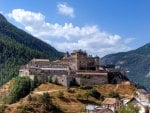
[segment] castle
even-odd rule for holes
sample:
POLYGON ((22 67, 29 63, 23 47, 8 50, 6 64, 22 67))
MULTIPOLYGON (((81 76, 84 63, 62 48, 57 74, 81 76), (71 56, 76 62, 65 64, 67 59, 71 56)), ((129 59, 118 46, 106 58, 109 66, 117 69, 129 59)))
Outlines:
POLYGON ((100 58, 96 56, 97 57, 92 57, 92 56, 87 54, 85 51, 80 50, 76 50, 69 54, 68 52, 64 54, 64 57, 60 60, 53 61, 51 62, 47 59, 32 59, 28 64, 21 66, 19 72, 19 76, 29 76, 31 80, 37 79, 41 79, 45 81, 49 81, 49 80, 53 81, 53 82, 57 80, 58 83, 65 86, 78 85, 91 85, 104 84, 109 82, 108 79, 109 72, 104 67, 100 66, 100 58))

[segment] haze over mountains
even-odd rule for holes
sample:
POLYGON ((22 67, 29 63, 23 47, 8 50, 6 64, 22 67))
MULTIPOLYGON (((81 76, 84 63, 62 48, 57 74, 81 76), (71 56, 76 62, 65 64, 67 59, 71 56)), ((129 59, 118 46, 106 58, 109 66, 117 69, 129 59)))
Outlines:
POLYGON ((30 60, 34 58, 46 58, 52 60, 57 59, 63 56, 63 53, 62 53, 58 51, 54 48, 46 43, 34 37, 20 29, 19 29, 7 21, 4 16, 0 14, 0 85, 1 85, 5 83, 13 77, 18 75, 18 70, 19 66, 26 63, 30 60))
POLYGON ((123 52, 115 54, 111 54, 104 57, 102 59, 103 64, 113 64, 118 65, 125 69, 130 80, 132 80, 132 81, 141 85, 149 89, 150 89, 150 43, 147 44, 135 50, 129 51, 127 52, 123 52))

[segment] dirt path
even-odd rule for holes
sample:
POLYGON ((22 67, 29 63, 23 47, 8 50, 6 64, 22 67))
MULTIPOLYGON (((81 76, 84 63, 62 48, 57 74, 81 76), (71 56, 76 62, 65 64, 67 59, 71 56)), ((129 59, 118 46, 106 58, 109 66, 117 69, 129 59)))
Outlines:
POLYGON ((50 93, 60 91, 64 91, 64 89, 58 89, 60 90, 56 90, 44 91, 35 91, 32 93, 42 95, 44 93, 50 93))
POLYGON ((118 88, 119 86, 119 85, 118 83, 114 89, 115 92, 118 88))

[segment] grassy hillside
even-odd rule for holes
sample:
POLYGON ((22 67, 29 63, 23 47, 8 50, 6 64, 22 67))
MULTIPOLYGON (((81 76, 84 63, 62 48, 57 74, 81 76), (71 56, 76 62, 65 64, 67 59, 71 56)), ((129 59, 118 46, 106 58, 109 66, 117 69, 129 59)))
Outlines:
POLYGON ((149 43, 147 44, 142 47, 138 48, 138 49, 127 52, 125 52, 114 54, 108 55, 102 58, 103 65, 104 64, 110 64, 110 63, 112 64, 119 65, 127 71, 129 72, 127 73, 130 80, 132 80, 134 82, 146 87, 146 88, 150 88, 150 75, 148 75, 148 74, 150 67, 150 43, 149 43))
POLYGON ((34 58, 46 58, 52 60, 62 57, 63 53, 57 51, 57 50, 46 43, 40 40, 21 30, 16 27, 8 22, 5 18, 4 16, 0 15, 0 85, 4 84, 5 83, 13 77, 18 75, 18 72, 19 66, 26 63, 30 60, 34 58))
MULTIPOLYGON (((100 105, 102 101, 101 99, 97 99, 92 97, 93 96, 89 96, 87 100, 86 96, 82 97, 78 97, 77 94, 85 95, 84 94, 90 89, 75 88, 66 89, 66 87, 61 86, 49 83, 45 83, 47 84, 42 84, 33 91, 30 95, 32 98, 32 100, 29 99, 29 95, 24 98, 18 102, 14 104, 12 104, 6 107, 5 112, 17 113, 21 113, 24 107, 26 106, 30 107, 29 111, 32 110, 32 112, 41 113, 42 107, 41 108, 42 104, 38 101, 40 101, 40 95, 45 92, 47 91, 49 94, 52 100, 52 103, 60 110, 59 113, 83 113, 86 105, 91 103, 92 104, 100 105), (63 92, 62 97, 59 95, 57 95, 61 92, 63 92), (39 93, 40 92, 42 93, 39 93)), ((133 85, 127 84, 119 84, 116 89, 116 85, 106 84, 102 85, 92 87, 93 90, 93 88, 96 89, 101 95, 101 97, 107 97, 109 93, 115 89, 115 91, 119 93, 119 94, 122 98, 125 97, 129 98, 132 97, 133 93, 136 89, 133 85)))

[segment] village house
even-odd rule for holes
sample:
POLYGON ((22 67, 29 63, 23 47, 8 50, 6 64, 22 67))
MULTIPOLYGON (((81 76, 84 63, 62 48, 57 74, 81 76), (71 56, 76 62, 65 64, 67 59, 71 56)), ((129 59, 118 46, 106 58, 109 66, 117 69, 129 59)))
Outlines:
POLYGON ((87 105, 86 108, 86 113, 115 113, 113 111, 107 108, 101 107, 102 106, 91 105, 87 105))
POLYGON ((135 98, 133 98, 126 104, 130 104, 138 108, 139 109, 139 113, 149 113, 149 108, 146 104, 145 106, 144 103, 142 103, 135 98))
POLYGON ((123 105, 122 101, 116 98, 104 98, 106 99, 102 102, 102 106, 105 108, 111 109, 114 113, 116 113, 116 112, 120 107, 121 109, 122 104, 123 105))
POLYGON ((150 103, 150 94, 148 93, 146 93, 148 92, 143 89, 138 89, 135 93, 135 98, 141 102, 150 103))
POLYGON ((134 106, 138 106, 139 108, 139 113, 149 113, 150 105, 150 94, 146 91, 143 89, 138 89, 135 93, 135 94, 134 98, 129 101, 128 103, 130 103, 134 105, 134 106))

